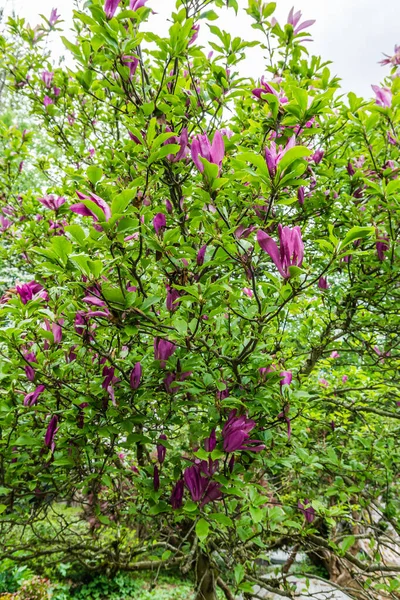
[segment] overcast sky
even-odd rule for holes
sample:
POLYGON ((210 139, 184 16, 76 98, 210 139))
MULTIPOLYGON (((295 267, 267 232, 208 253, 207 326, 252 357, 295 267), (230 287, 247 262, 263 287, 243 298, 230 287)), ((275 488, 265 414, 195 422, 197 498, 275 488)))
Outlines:
MULTIPOLYGON (((354 91, 360 95, 371 95, 371 84, 380 82, 388 73, 388 69, 377 64, 384 52, 391 55, 395 44, 400 44, 400 0, 307 0, 277 0, 278 7, 275 15, 280 23, 284 23, 292 4, 303 12, 303 18, 318 20, 310 30, 314 41, 308 44, 309 51, 314 54, 320 54, 324 59, 333 61, 330 72, 341 77, 344 91, 354 91)), ((39 13, 49 15, 52 7, 57 7, 64 19, 67 31, 71 24, 71 17, 73 6, 73 0, 0 0, 0 6, 5 7, 8 14, 13 8, 20 16, 24 16, 33 26, 39 22, 39 13)), ((243 9, 247 6, 247 0, 238 0, 241 11, 237 18, 232 9, 223 12, 219 20, 214 23, 233 34, 248 40, 253 39, 257 32, 250 27, 251 21, 243 9)), ((148 5, 157 13, 151 16, 152 31, 161 34, 165 32, 166 19, 174 8, 175 0, 148 0, 148 5)), ((242 74, 258 78, 264 73, 263 57, 259 50, 251 49, 241 69, 242 74)), ((207 26, 202 23, 201 34, 198 41, 207 44, 207 26)), ((63 50, 62 44, 54 39, 53 46, 54 54, 61 54, 63 50)))

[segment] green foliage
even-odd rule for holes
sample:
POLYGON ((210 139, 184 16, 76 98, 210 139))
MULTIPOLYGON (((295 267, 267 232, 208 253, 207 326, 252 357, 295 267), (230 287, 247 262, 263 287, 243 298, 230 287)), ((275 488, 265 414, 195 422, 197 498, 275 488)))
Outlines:
MULTIPOLYGON (((74 571, 107 572, 75 593, 120 593, 115 572, 179 569, 204 586, 214 570, 236 592, 250 593, 260 558, 278 546, 305 550, 325 567, 356 572, 368 591, 393 590, 398 583, 387 582, 380 571, 385 544, 392 544, 399 516, 399 356, 400 206, 399 201, 400 78, 388 79, 373 102, 337 93, 339 84, 321 58, 308 55, 303 43, 309 35, 291 13, 285 25, 271 19, 276 4, 250 0, 248 8, 258 40, 244 41, 214 25, 223 0, 210 1, 202 13, 193 2, 179 0, 163 38, 152 33, 150 9, 131 10, 124 1, 113 16, 105 14, 101 0, 93 0, 74 14, 75 38, 63 42, 74 60, 71 69, 53 64, 44 44, 54 26, 47 20, 35 32, 20 19, 11 19, 1 45, 1 60, 11 94, 28 105, 41 129, 28 136, 6 118, 0 125, 3 161, 0 165, 3 257, 24 266, 32 283, 10 287, 2 297, 0 315, 0 530, 4 544, 3 557, 34 564, 42 571, 51 564, 69 564, 74 571), (269 58, 259 85, 238 75, 237 66, 254 44, 269 58), (209 22, 212 56, 196 43, 197 25, 209 22), (32 151, 41 135, 48 144, 47 154, 32 151)), ((273 585, 284 592, 286 578, 277 573, 273 585)))

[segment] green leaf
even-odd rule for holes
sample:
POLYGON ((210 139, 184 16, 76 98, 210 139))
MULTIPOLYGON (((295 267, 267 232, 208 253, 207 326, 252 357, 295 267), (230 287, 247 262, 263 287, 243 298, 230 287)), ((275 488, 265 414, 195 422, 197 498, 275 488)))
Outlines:
POLYGON ((204 542, 207 537, 209 533, 209 523, 203 518, 201 518, 196 524, 195 530, 197 535, 201 542, 204 542))
POLYGON ((89 180, 93 185, 96 185, 101 179, 103 175, 103 170, 99 167, 93 166, 89 166, 87 169, 86 173, 89 180))
POLYGON ((365 238, 375 234, 375 227, 360 227, 356 226, 349 230, 345 237, 340 245, 340 250, 347 246, 356 240, 365 238))
POLYGON ((1 514, 7 509, 7 505, 1 504, 0 505, 0 514, 1 514))
POLYGON ((311 150, 303 146, 295 146, 287 151, 284 155, 280 161, 277 166, 277 170, 280 174, 290 165, 297 160, 305 157, 311 155, 311 150))
POLYGON ((137 191, 135 187, 134 189, 129 189, 125 190, 116 196, 112 201, 111 208, 111 212, 113 216, 116 214, 123 214, 126 208, 129 204, 136 196, 137 191))
POLYGON ((348 551, 351 546, 353 546, 356 540, 355 536, 353 535, 352 535, 345 538, 344 539, 341 544, 340 547, 343 552, 343 553, 348 551))
POLYGON ((245 574, 245 570, 243 565, 241 564, 239 564, 235 566, 234 570, 234 574, 236 585, 239 585, 242 581, 244 578, 245 574))

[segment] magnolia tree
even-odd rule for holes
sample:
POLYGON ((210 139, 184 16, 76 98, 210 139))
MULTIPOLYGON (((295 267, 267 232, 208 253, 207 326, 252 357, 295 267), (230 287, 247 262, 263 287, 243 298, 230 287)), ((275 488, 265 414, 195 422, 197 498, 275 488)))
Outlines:
MULTIPOLYGON (((237 0, 179 0, 164 38, 153 34, 151 0, 87 0, 85 10, 74 12, 75 39, 64 39, 71 67, 55 66, 46 47, 47 37, 60 27, 57 9, 34 30, 21 19, 10 19, 2 45, 2 60, 11 92, 28 103, 50 148, 40 162, 49 182, 43 190, 21 193, 14 184, 1 190, 2 234, 7 252, 31 274, 4 294, 1 307, 0 518, 3 546, 0 555, 17 561, 58 562, 66 558, 77 567, 108 572, 175 569, 192 576, 197 600, 215 600, 218 585, 228 599, 254 596, 253 586, 260 582, 260 564, 277 548, 289 549, 288 560, 261 585, 281 597, 294 596, 289 578, 297 553, 303 552, 353 598, 398 597, 396 550, 400 505, 398 499, 399 344, 400 108, 399 52, 384 60, 392 69, 383 87, 373 85, 374 100, 339 95, 339 80, 332 77, 327 64, 307 52, 311 22, 292 10, 285 24, 274 19, 275 4, 249 0, 247 11, 259 39, 244 42, 213 24, 222 9, 238 12, 237 0), (266 59, 258 83, 239 76, 240 62, 254 45, 266 59), (211 31, 210 53, 198 43, 199 28, 211 31)), ((6 170, 22 163, 27 132, 17 135, 14 151, 2 158, 6 170)))

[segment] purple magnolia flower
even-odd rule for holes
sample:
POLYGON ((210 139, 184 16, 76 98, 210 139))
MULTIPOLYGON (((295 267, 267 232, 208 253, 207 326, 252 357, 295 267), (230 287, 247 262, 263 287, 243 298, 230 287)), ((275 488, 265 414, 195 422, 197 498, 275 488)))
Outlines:
POLYGON ((351 162, 349 161, 346 168, 347 168, 347 173, 348 171, 349 176, 353 176, 355 174, 355 170, 351 162))
POLYGON ((43 103, 46 108, 50 105, 53 104, 53 101, 49 96, 45 95, 43 99, 43 103))
POLYGON ((171 497, 171 504, 173 509, 175 510, 181 508, 183 502, 184 486, 184 480, 180 479, 175 485, 172 492, 171 497))
POLYGON ((381 238, 376 241, 376 245, 377 255, 379 260, 382 261, 385 259, 385 253, 389 248, 389 240, 388 236, 381 236, 379 237, 381 238))
POLYGON ((224 152, 224 141, 220 131, 217 130, 214 135, 212 145, 210 142, 207 134, 200 134, 194 137, 191 146, 191 152, 192 158, 196 166, 202 174, 204 171, 204 166, 199 157, 205 158, 209 162, 218 165, 220 174, 224 152))
POLYGON ((298 188, 297 195, 298 201, 300 205, 304 205, 305 192, 303 186, 301 186, 298 188))
POLYGON ((147 0, 130 0, 130 4, 129 6, 130 10, 135 11, 142 7, 146 4, 147 0))
POLYGON ((261 99, 262 95, 267 93, 272 94, 277 98, 280 104, 284 104, 288 102, 288 98, 285 96, 283 91, 278 92, 270 83, 265 80, 263 75, 260 81, 260 87, 252 90, 252 94, 259 99, 261 99))
POLYGON ((304 255, 304 246, 302 240, 300 227, 295 225, 292 229, 286 226, 284 228, 280 223, 278 226, 278 233, 280 240, 280 249, 272 238, 262 230, 258 230, 257 235, 257 240, 261 248, 268 253, 281 275, 285 278, 289 278, 290 274, 289 270, 290 266, 296 266, 301 267, 304 255))
POLYGON ((321 276, 319 279, 318 283, 318 287, 325 290, 329 288, 329 285, 326 277, 321 276))
POLYGON ((158 234, 163 231, 166 226, 166 218, 165 214, 161 213, 157 213, 153 219, 153 224, 156 234, 158 234))
MULTIPOLYGON (((90 192, 88 196, 80 192, 77 192, 78 197, 82 200, 89 200, 96 204, 100 208, 104 214, 104 219, 107 223, 111 217, 111 210, 109 206, 102 198, 91 192, 90 192)), ((70 206, 70 210, 76 214, 83 216, 90 216, 95 222, 94 227, 99 231, 103 230, 100 225, 96 225, 99 219, 95 213, 83 203, 78 203, 70 206)))
POLYGON ((378 63, 382 65, 382 66, 387 65, 397 66, 400 65, 400 46, 396 45, 395 44, 394 51, 394 55, 392 56, 385 54, 383 54, 387 57, 378 63))
POLYGON ((51 210, 57 211, 66 201, 67 200, 63 197, 58 196, 57 198, 53 195, 47 195, 41 198, 38 198, 38 201, 43 205, 51 210))
POLYGON ((62 16, 57 14, 57 8, 53 8, 51 11, 51 12, 49 20, 50 27, 54 27, 54 26, 60 18, 62 16))
POLYGON ((342 378, 342 382, 345 383, 346 383, 347 379, 348 381, 348 377, 347 375, 343 375, 342 378))
POLYGON ((180 292, 174 288, 171 288, 171 286, 167 285, 166 288, 167 289, 166 306, 169 311, 173 312, 177 310, 179 306, 180 292))
POLYGON ((252 225, 248 227, 243 226, 242 224, 235 230, 234 234, 237 239, 246 239, 249 237, 256 227, 252 225))
POLYGON ((174 213, 173 212, 173 206, 171 202, 167 197, 165 200, 165 204, 167 212, 170 214, 174 213))
POLYGON ((122 61, 128 68, 129 66, 129 74, 131 80, 134 76, 136 72, 137 68, 139 64, 139 60, 136 56, 124 55, 126 56, 122 56, 122 61))
POLYGON ((222 430, 223 444, 224 451, 228 453, 238 450, 245 450, 257 452, 263 450, 266 446, 259 440, 251 440, 249 437, 249 433, 256 425, 255 421, 248 419, 245 415, 237 416, 237 412, 235 408, 231 412, 222 430))
POLYGON ((176 350, 176 346, 171 342, 167 340, 160 338, 156 337, 154 340, 154 352, 155 360, 160 360, 160 364, 161 368, 165 368, 166 362, 173 354, 176 350))
POLYGON ((54 344, 60 344, 62 339, 62 325, 64 321, 63 319, 58 323, 52 323, 51 328, 53 335, 54 344))
POLYGON ((24 284, 20 285, 16 285, 16 291, 19 295, 22 302, 24 304, 33 299, 43 298, 43 299, 47 300, 48 296, 42 285, 34 281, 24 284))
POLYGON ((153 477, 153 482, 154 490, 157 492, 159 489, 160 485, 159 470, 157 466, 157 465, 154 466, 153 477))
POLYGON ((45 389, 45 386, 41 384, 41 385, 37 386, 35 390, 25 395, 23 404, 25 405, 23 406, 32 406, 36 404, 37 404, 38 399, 41 394, 45 389))
POLYGON ((202 507, 206 504, 219 498, 223 495, 220 488, 221 484, 217 482, 213 481, 210 481, 206 489, 206 491, 200 504, 200 507, 202 507))
POLYGON ((216 434, 215 427, 210 434, 210 436, 204 440, 204 448, 207 452, 211 452, 215 449, 217 441, 216 440, 216 434))
MULTIPOLYGON (((165 446, 161 444, 157 444, 157 455, 158 461, 160 465, 164 462, 166 454, 166 448, 165 446)), ((167 436, 164 434, 159 435, 159 440, 167 440, 167 436)))
POLYGON ((166 141, 164 145, 175 144, 179 144, 181 149, 175 154, 168 154, 167 158, 170 162, 175 163, 187 157, 189 152, 188 143, 188 130, 186 127, 182 129, 180 136, 173 136, 166 141))
POLYGON ((265 150, 265 157, 269 173, 271 178, 275 177, 276 174, 277 166, 287 151, 295 146, 296 140, 295 136, 292 136, 288 141, 285 147, 280 146, 277 148, 276 144, 273 140, 270 144, 270 148, 266 147, 265 150))
POLYGON ((47 71, 43 71, 41 78, 45 85, 49 88, 51 87, 52 81, 54 77, 54 73, 52 72, 47 71))
POLYGON ((120 2, 120 0, 105 0, 104 9, 107 18, 110 19, 113 17, 120 2))
POLYGON ((387 87, 380 87, 376 85, 371 85, 372 88, 375 94, 376 98, 376 104, 382 107, 391 107, 392 101, 392 91, 387 87))
POLYGON ((137 390, 140 385, 142 374, 142 370, 141 363, 137 362, 131 372, 130 377, 130 385, 132 389, 137 390))
POLYGON ((45 445, 50 448, 53 452, 55 447, 54 440, 55 434, 57 433, 58 429, 57 424, 58 426, 58 416, 54 415, 50 421, 50 422, 47 428, 44 441, 45 445))
POLYGON ((198 37, 200 26, 201 25, 193 25, 192 30, 190 31, 194 32, 188 43, 188 45, 192 45, 196 40, 198 37))
POLYGON ((324 156, 324 151, 321 149, 317 149, 310 158, 316 165, 320 163, 322 160, 324 156))
POLYGON ((0 215, 0 226, 1 224, 0 231, 3 232, 4 232, 11 227, 12 223, 11 221, 2 215, 0 215))
POLYGON ((339 353, 336 351, 332 351, 330 357, 330 358, 335 359, 340 357, 339 353))
POLYGON ((301 11, 294 12, 294 6, 290 11, 288 16, 287 23, 293 25, 294 34, 297 35, 301 31, 311 26, 315 23, 315 20, 307 20, 299 24, 302 15, 301 11))
POLYGON ((194 502, 198 502, 201 500, 208 485, 208 479, 201 476, 200 470, 198 465, 193 465, 193 466, 186 468, 184 472, 184 481, 189 491, 194 502))
POLYGON ((293 376, 291 371, 282 371, 281 370, 280 375, 282 378, 280 381, 281 388, 284 385, 290 385, 292 381, 293 376))
POLYGON ((307 522, 307 523, 311 524, 314 521, 315 517, 315 509, 310 505, 310 501, 308 499, 304 499, 304 504, 299 501, 298 503, 298 507, 299 509, 303 514, 307 522))
POLYGON ((33 382, 35 378, 35 371, 31 365, 26 365, 24 369, 25 371, 26 376, 29 381, 33 382))
POLYGON ((200 249, 197 254, 196 261, 198 266, 202 266, 204 264, 204 260, 207 248, 207 245, 203 245, 200 249))

